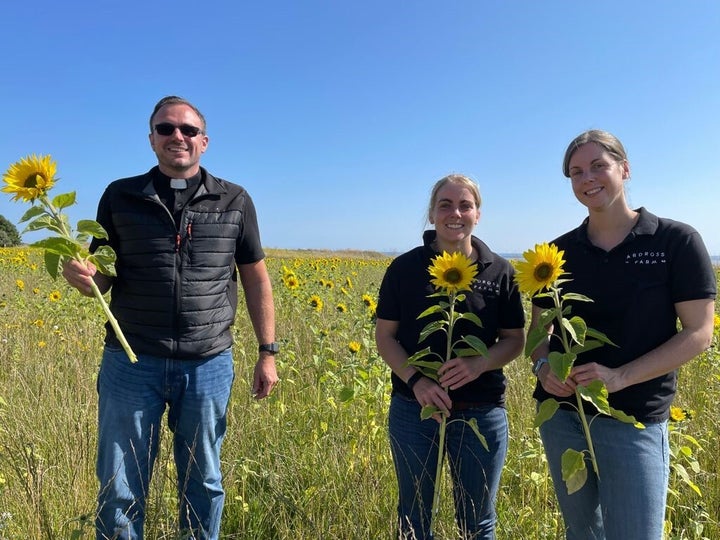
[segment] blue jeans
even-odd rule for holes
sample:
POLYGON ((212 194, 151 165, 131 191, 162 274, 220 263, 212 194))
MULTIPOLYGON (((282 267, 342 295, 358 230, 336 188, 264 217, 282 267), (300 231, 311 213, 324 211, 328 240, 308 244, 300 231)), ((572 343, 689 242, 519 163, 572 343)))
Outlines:
POLYGON ((561 409, 539 427, 559 504, 565 524, 567 540, 662 540, 669 472, 669 447, 667 422, 646 425, 644 430, 605 416, 595 417, 591 424, 591 434, 599 471, 599 478, 595 475, 588 457, 586 464, 588 475, 586 484, 578 491, 569 496, 561 473, 561 455, 569 448, 588 451, 578 413, 561 409))
MULTIPOLYGON (((453 412, 448 420, 445 447, 450 466, 456 519, 462 538, 466 540, 495 539, 495 502, 508 444, 508 426, 506 410, 502 407, 485 406, 453 412), (480 433, 488 440, 489 452, 484 448, 471 428, 466 423, 452 420, 467 420, 476 419, 480 433)), ((433 538, 429 531, 438 453, 439 424, 434 419, 420 420, 420 403, 395 393, 391 400, 389 415, 389 436, 399 489, 398 517, 399 537, 404 540, 429 540, 433 538)))
POLYGON ((231 349, 206 359, 184 360, 138 355, 138 362, 133 364, 122 349, 105 347, 97 385, 99 397, 97 474, 100 484, 96 522, 96 539, 142 539, 147 491, 157 455, 162 415, 168 406, 168 425, 173 434, 174 458, 178 474, 179 520, 181 530, 192 539, 218 539, 225 494, 221 484, 220 451, 226 428, 226 411, 234 375, 231 349))

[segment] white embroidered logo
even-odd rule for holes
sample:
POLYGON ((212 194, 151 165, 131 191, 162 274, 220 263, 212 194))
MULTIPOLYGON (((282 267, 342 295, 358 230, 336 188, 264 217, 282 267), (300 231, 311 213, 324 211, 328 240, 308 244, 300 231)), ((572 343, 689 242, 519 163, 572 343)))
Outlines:
POLYGON ((641 252, 627 253, 625 264, 643 265, 666 264, 667 262, 665 251, 643 251, 641 252))

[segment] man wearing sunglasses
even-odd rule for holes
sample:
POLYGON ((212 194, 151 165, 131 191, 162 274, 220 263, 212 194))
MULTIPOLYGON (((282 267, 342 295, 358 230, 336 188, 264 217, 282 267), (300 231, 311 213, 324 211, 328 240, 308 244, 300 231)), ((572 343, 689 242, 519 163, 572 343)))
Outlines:
POLYGON ((109 325, 97 384, 99 397, 97 473, 100 483, 96 521, 97 539, 142 539, 147 490, 158 450, 161 418, 168 407, 167 423, 173 435, 174 456, 178 475, 179 520, 183 538, 218 539, 224 498, 220 465, 220 449, 225 433, 227 408, 233 377, 231 326, 236 313, 239 275, 249 315, 259 344, 251 391, 258 400, 268 396, 278 380, 274 359, 276 352, 274 310, 271 286, 260 241, 254 205, 248 193, 238 185, 216 177, 199 165, 209 141, 204 117, 194 105, 174 95, 159 100, 150 118, 150 143, 159 164, 144 174, 111 182, 99 202, 97 221, 108 231, 109 240, 92 239, 91 252, 107 243, 117 252, 116 278, 100 274, 92 264, 66 263, 63 274, 69 283, 91 297, 90 279, 104 292, 111 289, 111 308, 139 361, 131 363, 109 325))

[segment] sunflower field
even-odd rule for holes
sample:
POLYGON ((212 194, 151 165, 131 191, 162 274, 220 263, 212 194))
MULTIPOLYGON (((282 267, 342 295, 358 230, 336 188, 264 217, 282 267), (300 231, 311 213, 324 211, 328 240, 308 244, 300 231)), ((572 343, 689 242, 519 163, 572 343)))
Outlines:
MULTIPOLYGON (((222 539, 392 539, 396 501, 395 476, 386 433, 390 375, 374 346, 374 312, 378 289, 389 259, 377 253, 268 250, 268 265, 274 287, 278 337, 283 351, 276 357, 281 381, 270 397, 257 403, 249 392, 257 345, 242 301, 235 325, 235 382, 228 414, 228 432, 223 449, 225 497, 222 539)), ((81 295, 60 279, 53 281, 43 267, 42 252, 24 247, 0 249, 0 540, 92 539, 97 486, 94 473, 97 400, 95 386, 106 318, 96 300, 81 295)), ((717 325, 714 346, 681 370, 679 391, 670 426, 672 458, 666 529, 668 539, 720 539, 720 461, 716 456, 720 429, 720 352, 717 325)), ((528 359, 518 358, 506 370, 509 380, 510 449, 498 499, 498 537, 512 539, 561 539, 562 527, 537 430, 533 429, 534 407, 531 395, 534 382, 528 359)), ((176 483, 169 432, 163 427, 160 455, 147 496, 146 539, 182 539, 176 528, 176 483)), ((449 482, 445 474, 436 538, 456 539, 449 482)))

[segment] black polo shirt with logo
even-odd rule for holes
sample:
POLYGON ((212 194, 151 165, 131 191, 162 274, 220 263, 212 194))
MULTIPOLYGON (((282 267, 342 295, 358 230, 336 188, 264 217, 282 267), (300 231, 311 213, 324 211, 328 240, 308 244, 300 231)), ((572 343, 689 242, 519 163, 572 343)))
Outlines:
MULTIPOLYGON (((606 334, 618 347, 606 345, 579 355, 575 365, 594 362, 613 368, 626 364, 661 345, 678 332, 678 319, 674 305, 679 302, 716 297, 716 275, 700 234, 689 225, 656 216, 640 207, 639 218, 626 240, 608 252, 591 244, 587 234, 587 218, 581 226, 552 241, 564 252, 564 269, 571 281, 562 284, 562 292, 580 293, 591 298, 593 302, 571 302, 571 316, 577 315, 583 318, 587 325, 606 334)), ((645 422, 658 422, 668 418, 670 405, 674 397, 677 383, 677 370, 667 374, 610 394, 610 405, 645 422)), ((534 394, 535 399, 543 400, 551 397, 538 382, 534 394)), ((551 339, 551 350, 560 350, 558 339, 551 339)), ((534 299, 535 304, 546 307, 547 299, 534 299)))
MULTIPOLYGON (((382 281, 376 313, 378 318, 399 322, 397 340, 409 356, 429 346, 445 360, 447 342, 445 333, 437 331, 418 344, 420 332, 434 318, 430 316, 417 320, 418 315, 440 301, 439 297, 427 298, 435 292, 428 269, 437 254, 430 246, 436 235, 435 230, 427 230, 423 235, 424 244, 399 256, 391 262, 382 281)), ((472 291, 465 291, 466 299, 458 305, 457 311, 475 313, 484 324, 481 328, 466 320, 459 321, 453 334, 453 342, 464 335, 474 334, 490 347, 498 340, 498 329, 519 329, 524 327, 525 318, 519 291, 513 279, 514 271, 509 262, 491 251, 487 245, 474 236, 471 242, 479 254, 478 263, 478 273, 472 285, 472 291)), ((453 401, 478 404, 504 405, 506 380, 502 370, 493 370, 484 373, 475 380, 456 390, 452 390, 448 393, 453 401)), ((393 390, 413 399, 413 393, 402 380, 393 373, 392 378, 393 390)))

